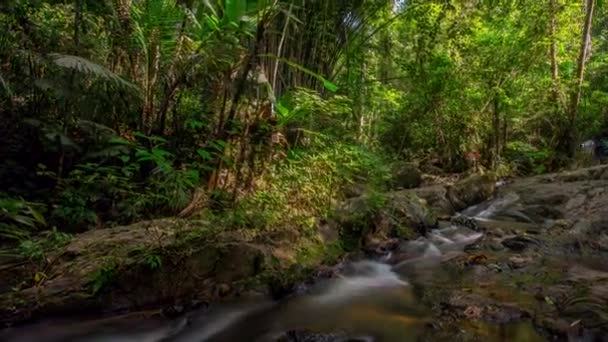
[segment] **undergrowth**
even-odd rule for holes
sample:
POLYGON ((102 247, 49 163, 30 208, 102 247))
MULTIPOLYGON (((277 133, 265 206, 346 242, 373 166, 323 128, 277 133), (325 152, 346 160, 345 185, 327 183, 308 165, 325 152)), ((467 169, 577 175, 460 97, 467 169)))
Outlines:
POLYGON ((380 155, 362 147, 344 143, 327 141, 324 137, 316 137, 318 145, 310 149, 291 150, 285 161, 273 165, 265 177, 259 180, 256 191, 242 199, 232 213, 229 214, 235 227, 262 229, 279 229, 285 226, 298 226, 305 230, 314 226, 314 219, 318 217, 327 217, 331 210, 343 197, 344 187, 354 184, 364 184, 371 189, 383 189, 389 180, 390 169, 380 155))

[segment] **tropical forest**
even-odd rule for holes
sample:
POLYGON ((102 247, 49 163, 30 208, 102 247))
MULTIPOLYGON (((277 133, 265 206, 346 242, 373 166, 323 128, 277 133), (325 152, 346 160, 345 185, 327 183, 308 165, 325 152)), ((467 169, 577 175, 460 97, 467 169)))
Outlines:
POLYGON ((608 3, 604 0, 1 0, 0 5, 0 340, 9 342, 118 341, 180 342, 485 341, 608 341, 608 3))

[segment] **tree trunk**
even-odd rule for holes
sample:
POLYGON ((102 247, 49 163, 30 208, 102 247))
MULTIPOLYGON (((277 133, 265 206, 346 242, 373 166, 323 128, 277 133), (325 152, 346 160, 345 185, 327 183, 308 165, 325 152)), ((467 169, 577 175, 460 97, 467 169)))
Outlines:
POLYGON ((575 87, 572 92, 570 102, 569 113, 570 125, 570 129, 568 137, 569 143, 569 154, 572 158, 575 152, 576 130, 576 120, 582 92, 582 87, 584 79, 584 70, 587 57, 588 45, 591 38, 590 34, 591 30, 595 0, 587 0, 585 21, 582 35, 580 51, 577 64, 575 83, 575 87))
POLYGON ((559 78, 557 56, 557 41, 556 37, 557 25, 557 13, 556 4, 557 0, 549 0, 549 9, 551 18, 550 23, 550 37, 551 41, 550 52, 551 72, 552 80, 552 100, 556 108, 559 108, 559 78))
POLYGON ((498 165, 499 158, 501 149, 500 150, 501 134, 500 121, 499 102, 499 98, 495 93, 493 101, 493 135, 492 142, 493 146, 493 150, 492 154, 493 154, 491 165, 492 169, 495 169, 498 165))
POLYGON ((272 81, 271 86, 275 97, 279 95, 279 89, 277 89, 277 80, 279 68, 279 64, 282 53, 283 47, 285 40, 290 20, 293 7, 293 2, 290 6, 286 15, 285 24, 283 30, 278 47, 277 52, 277 57, 275 62, 274 69, 272 75, 272 81))
POLYGON ((503 119, 502 136, 502 142, 500 152, 501 156, 504 152, 507 144, 508 136, 508 120, 506 116, 507 115, 503 115, 503 119))

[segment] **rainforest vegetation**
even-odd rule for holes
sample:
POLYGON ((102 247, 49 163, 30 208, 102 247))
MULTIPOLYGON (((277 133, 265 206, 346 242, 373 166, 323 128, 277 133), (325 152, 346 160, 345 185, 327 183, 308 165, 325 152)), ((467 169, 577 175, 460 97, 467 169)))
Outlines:
MULTIPOLYGON (((5 255, 23 257, 39 266, 49 261, 45 257, 78 234, 162 218, 204 219, 217 229, 269 232, 282 228, 303 232, 330 215, 338 202, 359 186, 372 191, 384 191, 414 172, 440 176, 468 173, 490 173, 503 177, 527 176, 562 170, 582 163, 580 142, 605 135, 608 128, 608 6, 601 0, 256 0, 3 0, 0 4, 0 240, 5 255)), ((41 266, 33 277, 37 284, 47 275, 41 266)), ((152 254, 146 261, 159 267, 163 260, 152 254)))

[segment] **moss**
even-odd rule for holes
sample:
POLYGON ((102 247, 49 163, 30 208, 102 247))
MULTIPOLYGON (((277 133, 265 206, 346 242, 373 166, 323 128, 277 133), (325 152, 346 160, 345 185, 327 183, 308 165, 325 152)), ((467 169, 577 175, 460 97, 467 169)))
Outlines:
POLYGON ((299 248, 296 254, 296 263, 305 267, 315 267, 321 264, 331 264, 336 262, 341 256, 345 254, 345 249, 341 240, 337 240, 329 243, 315 242, 310 242, 305 244, 299 248))
POLYGON ((102 263, 100 267, 95 271, 91 273, 88 285, 93 295, 98 294, 102 290, 110 285, 116 278, 119 273, 120 265, 120 261, 115 258, 110 257, 102 263))
POLYGON ((397 237, 401 239, 410 240, 415 238, 416 234, 415 230, 408 226, 402 225, 400 225, 395 228, 394 232, 396 236, 397 237))
POLYGON ((324 264, 333 264, 337 263, 342 256, 346 253, 346 251, 343 245, 343 242, 339 240, 333 242, 326 245, 325 248, 325 253, 323 261, 324 264))

